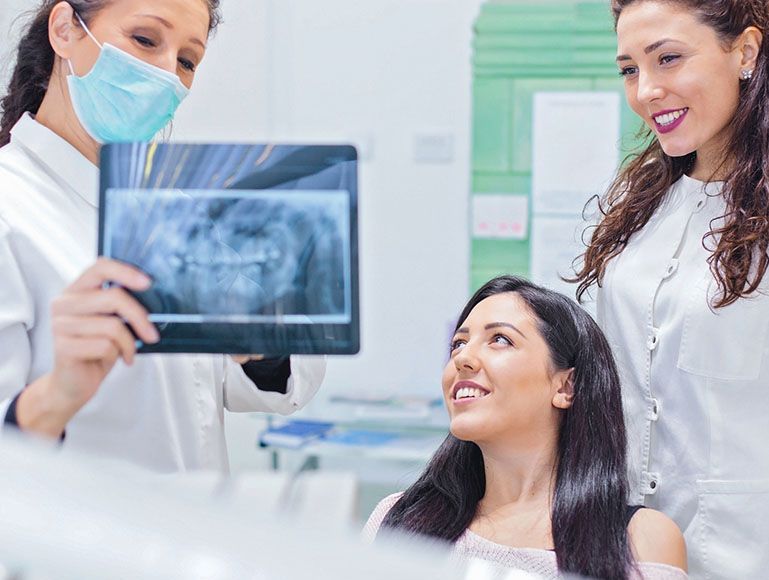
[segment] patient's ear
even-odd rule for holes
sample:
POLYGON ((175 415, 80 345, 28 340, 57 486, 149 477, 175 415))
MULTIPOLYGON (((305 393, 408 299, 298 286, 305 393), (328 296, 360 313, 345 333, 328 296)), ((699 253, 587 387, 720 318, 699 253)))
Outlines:
POLYGON ((558 409, 566 409, 570 408, 573 402, 574 394, 574 384, 573 379, 574 373, 574 369, 573 368, 562 371, 559 371, 554 378, 558 387, 551 404, 558 409))

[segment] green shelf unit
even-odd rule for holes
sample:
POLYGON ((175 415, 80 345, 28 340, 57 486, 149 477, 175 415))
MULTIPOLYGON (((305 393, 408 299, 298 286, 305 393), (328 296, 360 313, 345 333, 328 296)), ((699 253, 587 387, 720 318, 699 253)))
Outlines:
MULTIPOLYGON (((615 65, 616 42, 608 1, 591 0, 552 2, 490 0, 483 5, 476 21, 473 47, 472 194, 531 195, 532 161, 532 121, 534 94, 538 92, 615 91, 622 94, 620 158, 639 145, 637 135, 642 123, 625 103, 623 84, 615 65)), ((530 275, 530 240, 477 239, 471 239, 471 288, 472 292, 492 276, 504 273, 530 275)))

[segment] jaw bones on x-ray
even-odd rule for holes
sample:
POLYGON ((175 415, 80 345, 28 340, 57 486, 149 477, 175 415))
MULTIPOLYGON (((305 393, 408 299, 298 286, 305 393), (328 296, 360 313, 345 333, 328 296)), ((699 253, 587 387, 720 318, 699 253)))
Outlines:
POLYGON ((161 343, 142 347, 146 351, 299 353, 304 352, 357 352, 357 231, 355 170, 338 165, 352 161, 348 148, 315 146, 308 147, 286 146, 278 163, 265 164, 281 147, 249 146, 155 145, 162 148, 207 148, 207 155, 194 155, 195 164, 166 150, 160 156, 148 146, 118 145, 103 153, 102 198, 100 228, 100 253, 137 266, 154 280, 150 290, 136 294, 161 332, 161 343), (251 171, 238 175, 229 170, 199 173, 199 164, 226 163, 220 154, 223 147, 242 162, 234 167, 242 172, 245 164, 251 171), (124 170, 129 163, 143 167, 138 179, 124 170), (157 167, 159 158, 176 167, 157 167), (249 157, 256 157, 257 164, 243 163, 249 157), (338 149, 349 154, 340 158, 338 149))
POLYGON ((189 191, 110 190, 107 195, 114 198, 107 216, 107 229, 115 233, 105 241, 105 253, 138 266, 154 280, 153 288, 142 294, 142 300, 149 308, 154 322, 281 322, 288 324, 305 321, 347 323, 350 319, 349 249, 344 234, 349 228, 347 196, 345 192, 189 191), (130 216, 142 216, 139 222, 130 216))

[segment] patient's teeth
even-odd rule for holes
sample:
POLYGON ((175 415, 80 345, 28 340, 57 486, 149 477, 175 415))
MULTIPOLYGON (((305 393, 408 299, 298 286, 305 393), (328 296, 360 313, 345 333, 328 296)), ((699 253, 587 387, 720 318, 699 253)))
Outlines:
POLYGON ((485 392, 478 388, 466 387, 458 389, 455 396, 455 400, 466 398, 480 398, 484 396, 485 392))

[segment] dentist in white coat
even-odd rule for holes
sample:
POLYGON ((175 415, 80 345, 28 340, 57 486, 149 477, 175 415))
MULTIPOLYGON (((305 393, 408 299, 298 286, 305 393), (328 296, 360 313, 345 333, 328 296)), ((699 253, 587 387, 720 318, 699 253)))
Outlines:
POLYGON ((304 405, 318 390, 326 368, 324 357, 294 357, 270 360, 236 360, 226 355, 136 355, 134 339, 121 317, 144 342, 155 342, 158 335, 143 307, 121 288, 104 289, 104 282, 114 282, 134 291, 148 287, 150 280, 128 265, 104 259, 94 262, 96 251, 98 153, 101 142, 149 140, 168 123, 191 87, 210 34, 219 21, 218 0, 49 0, 42 2, 18 46, 16 66, 1 104, 0 142, 0 434, 15 429, 63 440, 63 449, 77 449, 118 458, 160 472, 207 469, 226 471, 228 466, 223 426, 224 410, 290 413, 304 405))
POLYGON ((766 579, 769 565, 769 319, 769 47, 765 37, 769 19, 769 8, 765 0, 612 0, 618 39, 617 66, 624 80, 628 104, 649 126, 649 147, 624 165, 603 203, 605 215, 593 234, 580 274, 581 292, 597 282, 598 320, 613 347, 621 373, 629 439, 630 482, 635 492, 631 503, 642 502, 669 515, 684 532, 688 548, 690 575, 694 578, 766 579))

